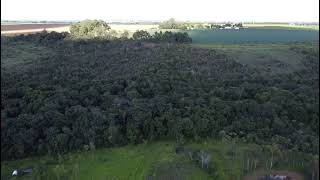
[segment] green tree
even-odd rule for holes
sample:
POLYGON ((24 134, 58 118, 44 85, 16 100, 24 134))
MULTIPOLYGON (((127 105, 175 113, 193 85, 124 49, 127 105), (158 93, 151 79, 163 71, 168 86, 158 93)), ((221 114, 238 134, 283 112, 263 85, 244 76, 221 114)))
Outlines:
POLYGON ((129 32, 126 30, 125 29, 123 33, 122 33, 120 38, 124 40, 128 39, 129 37, 129 32))
POLYGON ((187 24, 177 23, 175 19, 174 18, 170 18, 170 19, 159 24, 159 28, 162 29, 187 29, 187 24))
POLYGON ((143 30, 139 30, 135 32, 132 37, 133 37, 134 40, 146 40, 150 38, 151 37, 150 34, 146 31, 143 30))
POLYGON ((70 29, 70 33, 73 37, 80 38, 86 38, 105 37, 110 38, 111 35, 110 34, 109 30, 111 29, 109 25, 104 21, 100 20, 85 20, 78 23, 71 25, 70 29))

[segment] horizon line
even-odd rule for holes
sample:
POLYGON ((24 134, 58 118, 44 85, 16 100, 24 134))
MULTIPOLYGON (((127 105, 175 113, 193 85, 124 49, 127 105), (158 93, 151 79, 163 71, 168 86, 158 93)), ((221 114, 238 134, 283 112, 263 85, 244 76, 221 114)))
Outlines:
MULTIPOLYGON (((92 19, 87 18, 89 19, 77 20, 45 20, 27 19, 11 19, 13 20, 5 19, 1 20, 1 22, 11 22, 9 21, 16 22, 38 22, 42 21, 49 22, 77 22, 85 20, 102 20, 108 22, 129 22, 133 23, 138 22, 163 22, 167 20, 139 20, 113 19, 107 19, 109 20, 103 19, 98 19, 100 18, 92 19)), ((178 22, 211 22, 218 23, 233 22, 252 23, 314 23, 319 24, 319 21, 232 21, 228 20, 222 21, 204 20, 198 21, 200 20, 175 20, 178 22)))

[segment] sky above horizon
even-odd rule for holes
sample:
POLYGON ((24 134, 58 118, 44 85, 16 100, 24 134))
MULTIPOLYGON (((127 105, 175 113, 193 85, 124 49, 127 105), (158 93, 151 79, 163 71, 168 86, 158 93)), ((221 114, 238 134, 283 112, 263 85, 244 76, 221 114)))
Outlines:
POLYGON ((113 20, 130 20, 134 21, 141 20, 155 20, 159 21, 166 20, 172 17, 179 21, 233 21, 274 22, 319 22, 319 0, 211 0, 183 1, 163 0, 159 1, 149 0, 114 0, 110 1, 98 0, 57 0, 53 1, 45 0, 1 0, 1 20, 53 20, 60 21, 92 19, 113 20))

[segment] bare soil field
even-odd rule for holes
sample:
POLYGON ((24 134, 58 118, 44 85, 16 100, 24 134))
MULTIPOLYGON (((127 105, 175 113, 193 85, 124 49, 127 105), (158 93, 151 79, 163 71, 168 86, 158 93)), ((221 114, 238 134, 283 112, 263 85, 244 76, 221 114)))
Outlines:
MULTIPOLYGON (((46 30, 50 32, 50 31, 63 32, 69 32, 70 25, 68 24, 9 24, 11 25, 6 24, 2 24, 1 27, 1 35, 12 36, 22 34, 31 34, 39 32, 45 29, 46 30)), ((144 30, 157 29, 159 25, 143 25, 137 24, 139 25, 133 24, 135 25, 127 24, 109 24, 112 30, 119 32, 126 30, 132 33, 138 30, 144 30)))
POLYGON ((14 24, 10 25, 1 25, 1 35, 12 36, 23 34, 31 34, 43 31, 44 30, 46 30, 50 32, 52 31, 61 32, 68 32, 69 30, 70 25, 68 24, 14 24))
POLYGON ((68 24, 12 24, 10 25, 1 25, 1 31, 13 31, 22 30, 39 29, 56 28, 61 27, 65 27, 70 25, 68 24))

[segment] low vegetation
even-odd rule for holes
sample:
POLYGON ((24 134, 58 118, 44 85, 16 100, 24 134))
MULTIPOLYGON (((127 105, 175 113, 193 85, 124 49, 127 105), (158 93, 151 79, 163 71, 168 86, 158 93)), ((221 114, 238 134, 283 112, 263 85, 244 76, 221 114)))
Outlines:
POLYGON ((13 161, 5 161, 1 162, 1 178, 6 179, 11 176, 12 171, 17 168, 20 170, 26 168, 31 168, 32 172, 28 175, 24 175, 20 174, 18 178, 29 179, 114 179, 150 179, 154 180, 167 179, 217 179, 221 180, 242 179, 247 175, 258 170, 264 169, 266 173, 271 171, 285 169, 288 171, 297 172, 302 175, 305 174, 306 179, 311 179, 313 173, 317 171, 311 168, 316 166, 317 159, 302 153, 291 151, 275 151, 273 156, 267 146, 263 147, 251 144, 243 144, 225 139, 221 141, 207 141, 203 143, 188 143, 184 146, 177 146, 175 142, 169 141, 160 141, 153 143, 148 143, 112 148, 102 148, 95 150, 80 151, 57 156, 49 156, 35 157, 13 161), (273 164, 271 166, 271 159, 273 164))

